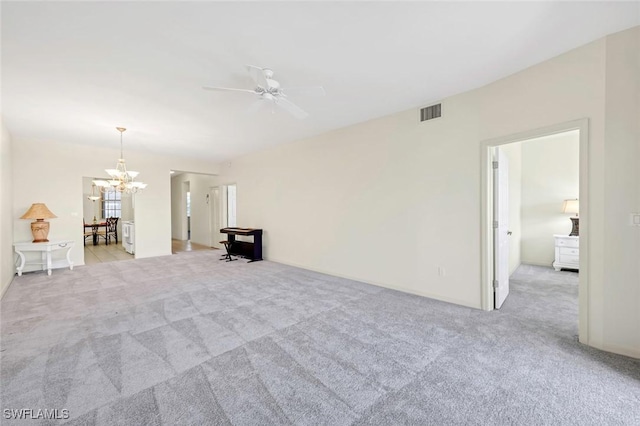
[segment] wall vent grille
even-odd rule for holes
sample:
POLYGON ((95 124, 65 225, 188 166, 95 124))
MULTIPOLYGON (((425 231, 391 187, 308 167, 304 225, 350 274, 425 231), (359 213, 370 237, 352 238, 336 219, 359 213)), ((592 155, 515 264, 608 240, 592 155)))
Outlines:
POLYGON ((442 117, 441 116, 441 104, 437 104, 431 106, 425 107, 420 109, 420 122, 422 122, 436 118, 442 117))

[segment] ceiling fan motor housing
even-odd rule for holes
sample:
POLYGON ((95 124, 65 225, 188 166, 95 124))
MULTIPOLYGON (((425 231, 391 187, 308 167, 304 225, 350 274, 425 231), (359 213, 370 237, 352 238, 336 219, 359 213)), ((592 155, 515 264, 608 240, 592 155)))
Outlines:
MULTIPOLYGON (((287 99, 286 95, 282 90, 279 82, 273 79, 274 72, 270 69, 247 65, 247 69, 256 85, 253 90, 236 88, 203 86, 207 90, 249 93, 260 96, 249 110, 256 112, 267 101, 285 110, 298 119, 302 119, 308 116, 306 112, 296 105, 287 99)), ((299 86, 296 90, 305 89, 317 94, 324 95, 324 89, 321 87, 300 88, 299 86)), ((272 114, 275 109, 272 108, 272 114)))
POLYGON ((272 78, 274 74, 272 70, 268 68, 263 68, 262 71, 266 79, 270 79, 272 78))

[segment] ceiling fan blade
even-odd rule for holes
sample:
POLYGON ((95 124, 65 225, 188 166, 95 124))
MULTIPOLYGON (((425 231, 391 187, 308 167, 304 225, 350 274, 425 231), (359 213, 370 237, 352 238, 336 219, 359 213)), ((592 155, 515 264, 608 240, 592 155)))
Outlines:
POLYGON ((268 84, 266 78, 263 68, 258 67, 251 65, 246 65, 247 70, 258 87, 267 88, 268 84))
POLYGON ((326 93, 322 86, 311 86, 307 87, 285 87, 280 89, 287 94, 292 93, 304 95, 317 96, 324 96, 326 93))
POLYGON ((243 89, 232 88, 220 87, 215 87, 203 86, 203 89, 207 90, 220 91, 227 91, 242 92, 246 92, 256 94, 255 90, 243 89))
POLYGON ((269 102, 265 101, 262 97, 252 103, 252 105, 247 109, 246 113, 249 114, 255 114, 259 111, 265 108, 269 102))
POLYGON ((283 97, 275 97, 275 103, 293 115, 296 119, 303 119, 307 117, 308 113, 303 110, 299 107, 283 97))

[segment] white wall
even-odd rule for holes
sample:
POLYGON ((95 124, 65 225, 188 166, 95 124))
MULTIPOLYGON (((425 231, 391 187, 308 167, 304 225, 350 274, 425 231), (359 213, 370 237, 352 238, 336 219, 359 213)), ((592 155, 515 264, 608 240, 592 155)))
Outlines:
POLYGON ((211 242, 210 229, 210 207, 211 199, 207 200, 207 195, 212 187, 217 186, 217 181, 216 176, 190 173, 183 173, 171 178, 172 198, 172 236, 176 239, 182 239, 181 235, 186 235, 186 231, 183 226, 185 223, 182 216, 185 210, 183 200, 183 191, 184 183, 188 181, 191 194, 191 241, 198 244, 210 246, 211 242))
POLYGON ((617 33, 607 38, 607 54, 605 117, 605 138, 608 143, 601 160, 604 164, 603 182, 605 189, 603 200, 605 209, 603 220, 605 237, 602 246, 604 250, 598 253, 604 260, 604 269, 602 277, 602 286, 596 289, 599 303, 596 307, 604 319, 597 323, 595 331, 603 336, 607 349, 640 357, 640 227, 631 227, 630 222, 630 212, 640 212, 640 30, 617 33))
POLYGON ((574 199, 579 197, 579 132, 573 131, 546 137, 529 140, 522 143, 522 262, 550 267, 555 258, 553 234, 568 235, 572 228, 569 214, 560 213, 564 199, 574 199))
POLYGON ((637 108, 632 103, 639 73, 636 62, 631 64, 609 56, 610 50, 636 56, 639 27, 584 46, 479 89, 442 100, 442 118, 418 125, 417 110, 410 110, 311 138, 244 156, 223 167, 221 178, 238 182, 238 224, 265 229, 265 256, 275 260, 478 308, 481 304, 480 210, 481 142, 584 118, 589 118, 589 140, 588 195, 583 187, 580 199, 589 199, 589 212, 583 212, 583 236, 588 232, 590 244, 580 275, 589 282, 588 308, 581 312, 581 325, 589 324, 583 342, 601 348, 640 357, 638 278, 639 247, 636 230, 622 225, 622 210, 638 205, 638 169, 630 170, 630 158, 637 159, 637 108), (617 186, 618 159, 635 180, 617 186), (637 263, 618 262, 613 255, 622 251, 637 263), (603 273, 615 270, 616 286, 610 286, 603 273), (605 117, 605 106, 619 101, 623 106, 608 109, 605 117), (620 143, 614 127, 626 134, 620 143), (437 276, 438 266, 447 270, 445 276, 437 276), (609 312, 614 304, 622 301, 615 314, 609 312))
MULTIPOLYGON (((54 142, 41 143, 14 139, 13 144, 14 189, 13 194, 13 224, 15 241, 29 240, 31 236, 29 221, 18 219, 33 202, 43 202, 59 217, 51 220, 49 239, 74 239, 78 248, 71 251, 73 260, 76 264, 84 264, 82 245, 83 184, 81 179, 86 176, 101 176, 106 168, 113 167, 119 157, 119 150, 100 147, 93 147, 54 142), (38 155, 32 155, 37 149, 38 155)), ((217 173, 217 166, 196 160, 150 154, 127 150, 124 155, 128 166, 140 172, 138 180, 149 184, 144 192, 135 196, 136 246, 136 258, 171 255, 171 222, 170 169, 184 169, 207 173, 217 173)))
POLYGON ((5 127, 4 122, 1 122, 0 161, 0 270, 0 298, 9 286, 15 274, 13 247, 13 205, 12 207, 13 185, 12 146, 12 141, 11 136, 5 127))
POLYGON ((181 240, 187 240, 186 219, 186 210, 185 206, 186 200, 186 196, 184 192, 184 181, 176 178, 180 176, 171 176, 171 219, 172 239, 181 240))
POLYGON ((521 251, 522 229, 521 223, 522 187, 522 143, 511 143, 500 147, 507 157, 509 162, 509 177, 508 181, 509 189, 509 229, 512 233, 509 237, 509 274, 512 275, 521 263, 521 251))
POLYGON ((237 159, 224 169, 227 180, 237 182, 238 225, 264 228, 264 255, 270 259, 480 308, 479 289, 475 284, 480 274, 478 228, 478 190, 479 158, 464 152, 476 134, 473 121, 475 105, 474 94, 464 94, 443 103, 443 118, 421 124, 417 124, 417 110, 407 111, 329 133, 297 143, 289 144, 237 159), (444 268, 445 276, 438 276, 438 267, 444 268))

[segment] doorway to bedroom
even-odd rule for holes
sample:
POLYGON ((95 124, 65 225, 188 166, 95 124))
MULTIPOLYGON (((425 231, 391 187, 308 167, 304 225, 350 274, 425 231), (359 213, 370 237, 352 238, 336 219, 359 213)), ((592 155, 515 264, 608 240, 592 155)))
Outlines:
POLYGON ((546 326, 551 326, 555 323, 575 324, 574 334, 586 332, 586 325, 583 320, 586 316, 587 262, 580 255, 587 243, 583 235, 588 235, 584 221, 585 201, 580 194, 587 194, 586 177, 580 170, 586 170, 586 123, 579 121, 526 134, 484 142, 485 160, 483 192, 483 305, 486 310, 499 309, 519 317, 526 317, 545 309, 545 299, 561 300, 566 309, 542 315, 550 321, 546 326), (523 296, 513 300, 526 300, 526 305, 515 306, 515 301, 511 304, 508 295, 516 291, 523 296), (583 218, 582 229, 578 226, 583 218))

